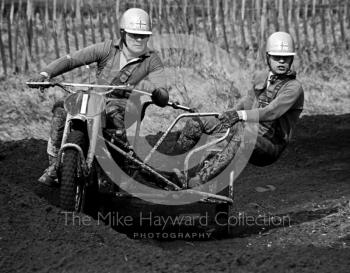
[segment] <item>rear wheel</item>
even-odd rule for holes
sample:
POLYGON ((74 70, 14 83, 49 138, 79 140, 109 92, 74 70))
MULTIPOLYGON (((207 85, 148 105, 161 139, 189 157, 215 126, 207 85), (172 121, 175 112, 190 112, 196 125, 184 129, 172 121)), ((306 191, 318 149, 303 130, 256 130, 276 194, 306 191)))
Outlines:
MULTIPOLYGON (((79 212, 83 210, 85 204, 86 186, 85 180, 81 173, 79 178, 78 175, 78 166, 79 154, 77 150, 73 148, 67 148, 64 152, 63 158, 60 169, 60 185, 61 183, 60 192, 60 207, 65 210, 70 211, 75 211, 79 212)), ((84 151, 86 141, 85 140, 85 136, 83 132, 77 130, 71 132, 68 137, 67 143, 71 143, 79 145, 84 151)))

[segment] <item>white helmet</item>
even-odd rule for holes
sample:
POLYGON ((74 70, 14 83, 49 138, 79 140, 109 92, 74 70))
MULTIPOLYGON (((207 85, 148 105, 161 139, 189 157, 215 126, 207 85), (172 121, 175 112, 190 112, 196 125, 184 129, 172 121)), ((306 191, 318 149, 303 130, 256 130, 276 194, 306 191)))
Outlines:
POLYGON ((266 47, 266 53, 270 55, 279 56, 292 56, 296 55, 294 44, 294 42, 290 34, 285 32, 276 32, 274 33, 268 37, 266 47))
POLYGON ((126 10, 121 17, 120 22, 120 29, 123 30, 128 33, 138 34, 151 35, 152 33, 151 20, 147 12, 141 9, 137 8, 131 8, 127 10, 126 10))

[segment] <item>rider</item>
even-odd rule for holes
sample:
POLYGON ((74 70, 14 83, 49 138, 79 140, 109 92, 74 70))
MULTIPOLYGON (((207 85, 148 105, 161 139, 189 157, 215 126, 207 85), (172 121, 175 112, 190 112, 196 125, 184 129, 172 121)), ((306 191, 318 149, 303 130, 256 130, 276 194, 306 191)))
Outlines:
MULTIPOLYGON (((151 19, 146 11, 136 8, 132 8, 125 11, 120 20, 120 39, 115 41, 109 40, 86 47, 72 54, 60 58, 52 62, 41 72, 39 77, 30 81, 37 82, 43 82, 62 74, 75 68, 97 62, 96 75, 97 82, 101 84, 124 85, 128 84, 142 89, 152 93, 152 100, 157 106, 164 107, 168 104, 169 97, 164 75, 164 67, 158 55, 153 51, 148 48, 147 44, 152 33, 151 19)), ((54 185, 56 177, 55 165, 62 138, 66 115, 63 105, 63 101, 57 101, 52 109, 53 115, 51 123, 50 134, 47 147, 47 152, 49 156, 49 166, 45 171, 43 175, 39 178, 39 182, 49 185, 54 185)), ((124 116, 125 112, 137 112, 140 105, 140 98, 126 92, 113 94, 113 97, 117 99, 109 102, 106 109, 107 115, 107 123, 116 128, 119 133, 125 136, 125 128, 132 124, 124 125, 124 116)))
MULTIPOLYGON (((289 142, 295 125, 298 120, 303 108, 304 98, 304 92, 300 82, 296 80, 296 72, 291 69, 294 57, 296 54, 293 40, 290 34, 283 32, 276 32, 268 37, 266 47, 266 59, 268 67, 268 71, 260 71, 255 74, 253 78, 253 87, 243 99, 239 102, 235 108, 224 112, 217 118, 209 118, 198 120, 189 120, 178 140, 177 145, 180 147, 185 145, 187 149, 198 141, 202 133, 210 134, 219 132, 226 128, 232 127, 232 131, 236 131, 241 122, 255 122, 258 116, 258 128, 257 137, 253 152, 250 157, 249 162, 258 166, 265 166, 271 164, 277 160, 289 142)), ((210 179, 216 176, 224 167, 228 165, 233 158, 237 149, 234 145, 234 140, 231 140, 224 149, 206 162, 205 167, 202 167, 189 182, 189 186, 192 187, 205 183, 210 179)), ((180 181, 184 178, 179 171, 174 170, 180 181)))

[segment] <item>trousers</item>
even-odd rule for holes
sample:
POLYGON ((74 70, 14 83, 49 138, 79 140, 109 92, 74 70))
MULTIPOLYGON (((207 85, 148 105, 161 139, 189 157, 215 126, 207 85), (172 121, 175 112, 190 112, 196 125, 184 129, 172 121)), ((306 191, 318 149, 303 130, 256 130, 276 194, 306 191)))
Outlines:
MULTIPOLYGON (((196 174, 201 178, 202 184, 219 174, 223 169, 229 165, 239 148, 240 144, 239 135, 243 135, 243 125, 240 121, 231 128, 229 136, 222 142, 211 148, 211 150, 216 150, 215 154, 209 154, 203 164, 198 168, 196 174)), ((200 119, 192 119, 187 122, 177 141, 176 146, 183 147, 182 151, 187 151, 194 147, 202 135, 203 134, 208 134, 215 138, 218 138, 225 133, 228 127, 215 117, 205 117, 200 119)), ((269 165, 275 162, 280 156, 286 146, 285 142, 267 138, 263 133, 263 130, 258 129, 255 145, 249 159, 249 163, 260 167, 269 165)))
MULTIPOLYGON (((106 106, 106 114, 107 118, 106 123, 107 128, 111 128, 121 130, 122 134, 125 133, 125 128, 129 128, 136 120, 138 116, 138 110, 135 104, 128 102, 128 100, 124 98, 121 98, 110 101, 109 100, 106 106)), ((61 144, 63 136, 67 113, 64 108, 64 104, 63 99, 55 103, 52 109, 53 114, 50 125, 50 130, 48 142, 47 147, 47 154, 53 157, 57 157, 61 144)))

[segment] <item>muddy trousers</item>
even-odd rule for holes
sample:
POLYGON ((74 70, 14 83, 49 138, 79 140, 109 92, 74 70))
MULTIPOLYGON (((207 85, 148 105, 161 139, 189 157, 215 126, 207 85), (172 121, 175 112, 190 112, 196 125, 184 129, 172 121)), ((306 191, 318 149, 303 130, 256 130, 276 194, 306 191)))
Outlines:
MULTIPOLYGON (((121 135, 125 132, 125 128, 128 128, 134 122, 137 115, 137 108, 133 105, 127 104, 127 99, 116 99, 118 100, 109 101, 106 107, 107 121, 106 119, 107 125, 106 123, 107 128, 114 128, 121 131, 121 135), (128 108, 127 120, 125 123, 125 110, 127 106, 128 108)), ((52 111, 53 114, 50 126, 50 133, 47 146, 47 152, 52 162, 52 157, 56 159, 60 148, 63 136, 64 130, 67 114, 64 108, 63 101, 59 101, 54 104, 52 111)))
MULTIPOLYGON (((207 159, 205 159, 203 163, 197 170, 196 175, 200 177, 201 182, 205 183, 216 176, 228 166, 236 154, 241 144, 241 136, 243 135, 244 125, 239 122, 232 127, 229 135, 226 140, 218 145, 220 149, 215 155, 209 155, 207 159)), ((211 134, 218 138, 227 130, 226 126, 220 123, 220 122, 217 118, 209 118, 193 119, 187 122, 182 132, 179 137, 176 145, 180 147, 183 146, 187 150, 191 149, 198 141, 202 134, 211 134)), ((266 166, 275 162, 280 156, 286 145, 285 143, 271 140, 267 138, 262 134, 262 130, 258 130, 256 141, 253 151, 249 159, 250 163, 257 166, 266 166)))

